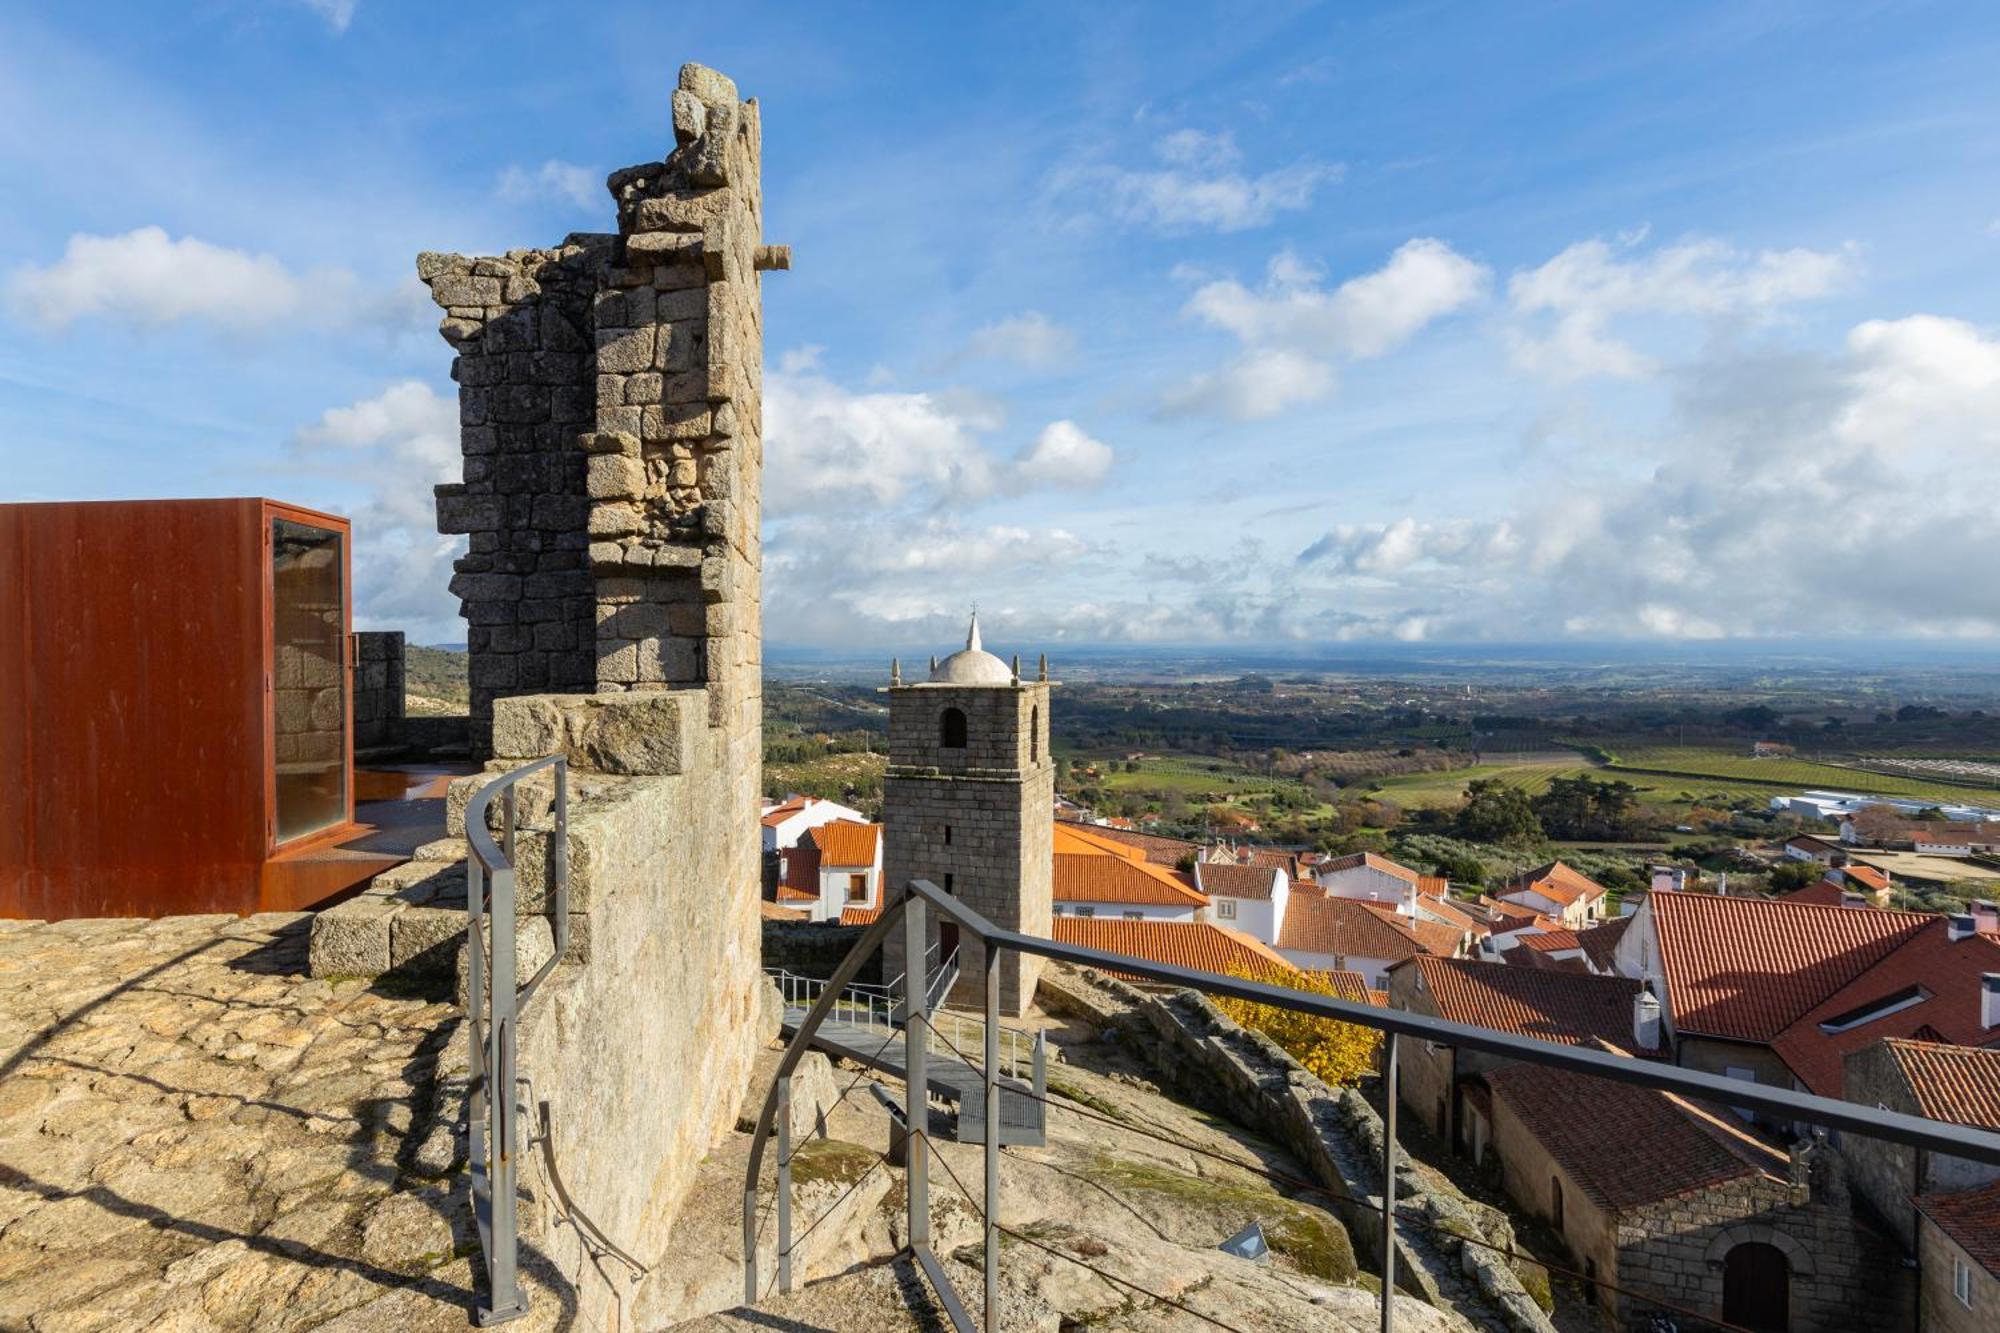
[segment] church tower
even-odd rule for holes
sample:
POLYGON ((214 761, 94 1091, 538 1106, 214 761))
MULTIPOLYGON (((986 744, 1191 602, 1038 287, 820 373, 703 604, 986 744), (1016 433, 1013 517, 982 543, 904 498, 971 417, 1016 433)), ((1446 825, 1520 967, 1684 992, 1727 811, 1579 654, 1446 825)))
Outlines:
MULTIPOLYGON (((890 749, 884 784, 885 886, 897 893, 912 879, 925 878, 1003 928, 1046 937, 1051 931, 1054 767, 1048 744, 1050 690, 1045 657, 1033 679, 983 649, 975 612, 964 649, 931 666, 928 680, 906 684, 895 670, 889 687, 890 749)), ((958 949, 960 976, 951 1003, 983 1005, 983 950, 932 912, 930 930, 942 960, 958 949)), ((1010 953, 1001 962, 1000 1001, 1003 1012, 1018 1016, 1031 1002, 1043 959, 1010 953)), ((896 930, 885 945, 885 977, 905 973, 902 931, 896 930)))

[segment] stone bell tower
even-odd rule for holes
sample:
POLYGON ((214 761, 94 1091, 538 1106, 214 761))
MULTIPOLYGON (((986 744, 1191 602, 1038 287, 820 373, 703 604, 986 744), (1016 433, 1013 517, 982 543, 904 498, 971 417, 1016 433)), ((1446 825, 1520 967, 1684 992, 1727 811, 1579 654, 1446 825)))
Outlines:
MULTIPOLYGON (((965 649, 933 664, 927 680, 905 684, 895 668, 890 685, 890 756, 884 784, 885 884, 896 893, 913 878, 926 878, 999 926, 1044 937, 1051 933, 1054 766, 1048 750, 1050 683, 1044 657, 1034 679, 1022 679, 1017 658, 1012 666, 983 649, 975 613, 965 649)), ((942 942, 940 959, 957 947, 961 974, 950 1002, 967 1005, 983 1004, 983 950, 932 913, 931 939, 942 942)), ((1019 1015, 1032 999, 1042 959, 1009 953, 1001 963, 1000 1003, 1004 1013, 1019 1015)), ((902 932, 897 930, 885 945, 885 976, 906 972, 902 932)))

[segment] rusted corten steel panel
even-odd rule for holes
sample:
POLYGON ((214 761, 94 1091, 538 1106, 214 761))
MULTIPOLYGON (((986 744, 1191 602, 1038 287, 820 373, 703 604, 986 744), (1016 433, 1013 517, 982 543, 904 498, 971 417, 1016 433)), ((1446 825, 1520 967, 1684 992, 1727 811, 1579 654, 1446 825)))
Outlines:
MULTIPOLYGON (((272 649, 269 533, 273 517, 287 517, 341 534, 339 632, 347 631, 346 520, 254 499, 0 505, 0 916, 44 919, 256 910, 268 904, 265 865, 276 858, 270 669, 272 649)), ((351 803, 340 825, 283 848, 287 858, 351 829, 351 803)), ((340 761, 351 766, 351 739, 340 761)))

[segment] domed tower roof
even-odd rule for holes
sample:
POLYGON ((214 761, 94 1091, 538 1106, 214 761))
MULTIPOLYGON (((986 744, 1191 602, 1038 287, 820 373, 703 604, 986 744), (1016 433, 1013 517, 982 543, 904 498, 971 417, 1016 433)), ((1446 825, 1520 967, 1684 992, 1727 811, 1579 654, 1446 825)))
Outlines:
POLYGON ((960 686, 1005 686, 1015 683, 1014 673, 1000 658, 983 650, 975 611, 971 616, 966 648, 947 657, 934 668, 929 676, 930 683, 960 686))

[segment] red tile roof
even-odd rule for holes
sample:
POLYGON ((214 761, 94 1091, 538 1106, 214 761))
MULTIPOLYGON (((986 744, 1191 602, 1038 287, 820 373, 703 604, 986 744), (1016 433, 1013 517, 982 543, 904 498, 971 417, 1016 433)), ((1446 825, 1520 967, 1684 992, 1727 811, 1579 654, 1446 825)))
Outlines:
POLYGON ((1515 1063, 1483 1075, 1496 1098, 1508 1107, 1586 1194, 1602 1208, 1617 1210, 1658 1202, 1750 1176, 1783 1179, 1788 1159, 1721 1116, 1672 1095, 1566 1071, 1515 1063))
POLYGON ((1838 873, 1846 878, 1857 882, 1867 889, 1878 891, 1886 889, 1891 885, 1890 877, 1884 872, 1874 867, 1853 863, 1840 868, 1838 873))
POLYGON ((1606 1043, 1629 1051, 1633 1046, 1633 1003, 1642 983, 1627 978, 1521 968, 1472 960, 1419 957, 1410 963, 1440 1018, 1565 1045, 1606 1043))
POLYGON ((1532 891, 1564 908, 1580 900, 1588 900, 1604 896, 1606 889, 1558 859, 1526 872, 1506 882, 1497 896, 1504 897, 1513 894, 1532 891))
POLYGON ((1418 894, 1417 905, 1420 914, 1428 913, 1461 931, 1481 935, 1489 934, 1489 928, 1459 906, 1438 895, 1425 891, 1418 894))
POLYGON ((1314 867, 1315 875, 1323 875, 1360 868, 1365 866, 1388 874, 1415 886, 1424 878, 1415 871, 1386 858, 1370 852, 1358 852, 1319 861, 1314 867))
POLYGON ((1053 835, 1053 898, 1059 902, 1150 904, 1194 909, 1207 906, 1208 898, 1194 888, 1181 873, 1151 863, 1139 849, 1099 836, 1097 830, 1085 830, 1071 824, 1057 823, 1053 835))
POLYGON ((1565 929, 1557 930, 1523 932, 1514 936, 1518 945, 1541 953, 1553 953, 1582 949, 1578 933, 1565 929))
POLYGON ((1356 1003, 1369 1004, 1376 1003, 1370 998, 1376 992, 1371 992, 1366 983, 1366 978, 1360 973, 1349 970, 1314 970, 1305 974, 1326 984, 1335 998, 1356 1003))
POLYGON ((855 867, 874 866, 878 856, 882 826, 878 824, 838 820, 814 828, 807 835, 820 851, 822 865, 828 867, 855 867))
POLYGON ((843 926, 869 925, 874 923, 880 916, 882 908, 844 907, 838 923, 843 926))
POLYGON ((1838 907, 1843 906, 1847 890, 1841 885, 1829 879, 1822 879, 1811 885, 1778 896, 1775 901, 1791 903, 1838 907))
POLYGON ((1912 938, 1932 916, 1864 908, 1841 908, 1663 890, 1649 896, 1674 1027, 1678 1031, 1761 1042, 1771 1041, 1790 1024, 1912 938))
POLYGON ((2000 1050, 1938 1043, 1934 1041, 1890 1038, 1885 1043, 1912 1089, 1922 1114, 1929 1118, 1954 1123, 2000 1130, 2000 1050))
POLYGON ((1289 975, 1298 969, 1250 935, 1209 923, 1060 916, 1053 918, 1053 936, 1058 942, 1132 956, 1150 961, 1226 974, 1241 972, 1258 973, 1276 971, 1289 975))
POLYGON ((1274 881, 1282 873, 1275 867, 1251 864, 1199 863, 1194 872, 1200 888, 1208 894, 1244 899, 1269 900, 1272 895, 1274 881))
POLYGON ((1576 936, 1587 957, 1599 972, 1614 971, 1616 948, 1634 918, 1628 917, 1617 917, 1577 932, 1576 936))
POLYGON ((793 797, 780 804, 761 817, 762 827, 774 827, 804 810, 812 802, 812 798, 802 797, 793 797))
POLYGON ((778 903, 767 900, 760 900, 760 917, 764 920, 789 921, 806 921, 807 915, 804 911, 783 906, 778 903))
POLYGON ((1199 844, 1189 840, 1104 826, 1086 826, 1086 831, 1093 835, 1140 849, 1150 863, 1172 867, 1184 858, 1197 854, 1200 850, 1199 844))
POLYGON ((1947 1194, 1919 1195, 1913 1200, 1919 1209, 1990 1274, 2000 1278, 2000 1180, 1976 1188, 1947 1194))
POLYGON ((1278 949, 1332 955, 1342 958, 1368 958, 1395 961, 1428 951, 1454 952, 1459 939, 1458 931, 1429 922, 1412 923, 1394 914, 1393 906, 1334 897, 1299 897, 1290 898, 1281 927, 1278 949))

